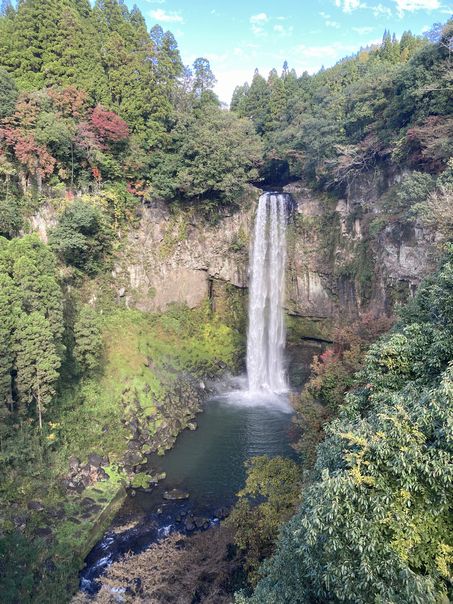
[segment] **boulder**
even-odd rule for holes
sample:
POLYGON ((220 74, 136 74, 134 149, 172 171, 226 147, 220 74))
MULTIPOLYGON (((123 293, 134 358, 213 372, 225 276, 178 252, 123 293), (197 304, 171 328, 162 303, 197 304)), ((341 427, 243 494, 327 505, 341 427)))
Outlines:
POLYGON ((88 463, 89 465, 97 468, 103 466, 108 465, 108 461, 103 457, 100 455, 96 453, 91 453, 88 458, 88 463))
POLYGON ((170 489, 172 490, 168 490, 163 493, 163 499, 173 501, 178 500, 184 500, 189 498, 189 493, 180 489, 170 489))
POLYGON ((89 497, 84 497, 81 501, 81 505, 85 507, 87 507, 91 506, 96 503, 95 500, 89 497))
POLYGON ((44 510, 44 506, 40 501, 36 500, 32 500, 27 503, 27 507, 29 510, 38 511, 42 511, 44 510))
POLYGON ((196 526, 195 525, 190 518, 187 518, 184 523, 184 526, 185 530, 190 532, 191 531, 195 530, 196 526))
POLYGON ((229 509, 223 507, 218 510, 217 511, 215 515, 219 520, 222 520, 228 517, 229 513, 229 509))
POLYGON ((208 519, 201 517, 196 517, 192 520, 194 524, 197 529, 205 529, 209 528, 210 524, 208 519))
POLYGON ((97 477, 99 481, 106 480, 110 477, 109 476, 102 468, 98 471, 98 473, 97 477))
POLYGON ((16 528, 17 529, 21 532, 25 530, 28 518, 24 515, 15 515, 17 516, 13 516, 12 520, 16 528))
POLYGON ((73 456, 71 456, 68 461, 69 461, 69 467, 72 472, 77 472, 78 469, 80 465, 80 461, 77 457, 73 456))
POLYGON ((42 527, 37 529, 36 528, 35 534, 39 537, 43 538, 47 538, 53 535, 51 528, 47 527, 42 527))
POLYGON ((138 451, 128 451, 124 456, 124 463, 126 466, 133 467, 142 464, 145 460, 145 459, 142 454, 138 451))

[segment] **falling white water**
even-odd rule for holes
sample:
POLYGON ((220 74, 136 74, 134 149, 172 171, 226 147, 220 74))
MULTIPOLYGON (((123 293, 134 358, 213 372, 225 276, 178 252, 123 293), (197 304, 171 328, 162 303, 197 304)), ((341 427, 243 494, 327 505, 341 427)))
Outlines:
POLYGON ((250 392, 268 391, 276 393, 287 391, 284 360, 285 335, 283 309, 285 278, 287 209, 288 195, 282 194, 266 193, 260 196, 256 218, 251 266, 251 277, 249 291, 249 324, 247 346, 247 361, 248 387, 250 392))

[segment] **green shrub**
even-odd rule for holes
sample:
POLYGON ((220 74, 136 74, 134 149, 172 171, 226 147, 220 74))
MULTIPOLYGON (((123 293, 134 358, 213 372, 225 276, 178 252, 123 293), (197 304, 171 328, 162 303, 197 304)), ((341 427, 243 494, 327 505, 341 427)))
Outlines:
POLYGON ((60 218, 58 226, 50 233, 49 244, 65 263, 76 268, 88 273, 94 273, 100 269, 103 257, 108 251, 110 247, 111 230, 101 210, 89 203, 77 200, 70 204, 63 212, 60 218))

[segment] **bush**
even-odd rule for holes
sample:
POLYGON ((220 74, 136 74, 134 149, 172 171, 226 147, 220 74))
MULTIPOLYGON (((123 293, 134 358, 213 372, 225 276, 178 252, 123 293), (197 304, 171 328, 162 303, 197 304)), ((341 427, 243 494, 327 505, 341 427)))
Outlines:
POLYGON ((103 256, 107 253, 110 247, 111 229, 100 209, 86 202, 80 201, 75 201, 66 208, 60 218, 58 226, 50 233, 49 244, 65 263, 88 273, 94 273, 100 269, 103 256))
POLYGON ((244 553, 245 561, 244 567, 251 583, 255 584, 258 578, 257 571, 261 562, 272 553, 281 526, 293 514, 300 497, 301 474, 299 466, 294 461, 281 457, 269 458, 265 456, 252 457, 246 464, 247 470, 246 484, 238 494, 239 499, 228 520, 228 525, 235 529, 235 535, 234 540, 239 549, 244 553))

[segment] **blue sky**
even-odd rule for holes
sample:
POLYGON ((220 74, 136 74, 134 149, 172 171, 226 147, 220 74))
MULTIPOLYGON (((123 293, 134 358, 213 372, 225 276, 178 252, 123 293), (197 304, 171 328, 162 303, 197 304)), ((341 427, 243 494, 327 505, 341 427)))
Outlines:
POLYGON ((256 0, 202 1, 192 0, 124 0, 130 8, 135 2, 142 11, 150 27, 157 22, 175 34, 185 64, 191 64, 199 55, 208 58, 218 81, 216 91, 222 101, 229 103, 234 86, 250 79, 256 66, 265 77, 273 66, 280 70, 285 59, 300 75, 304 70, 315 72, 323 65, 327 67, 363 46, 381 40, 385 27, 398 35, 408 29, 417 34, 424 32, 435 22, 445 22, 452 13, 452 0, 282 0, 274 1, 256 0))

